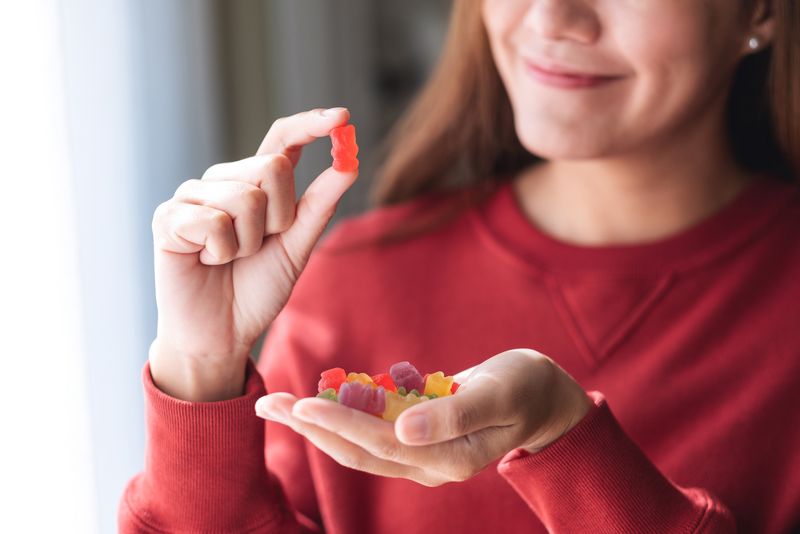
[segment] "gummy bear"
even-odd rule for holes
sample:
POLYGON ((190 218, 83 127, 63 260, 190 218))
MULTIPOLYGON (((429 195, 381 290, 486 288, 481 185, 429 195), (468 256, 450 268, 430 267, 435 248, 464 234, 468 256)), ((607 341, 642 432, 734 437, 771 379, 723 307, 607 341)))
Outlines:
POLYGON ((392 365, 389 373, 393 381, 398 388, 402 386, 407 392, 415 389, 419 391, 423 391, 424 387, 423 377, 414 366, 407 361, 403 361, 392 365))
POLYGON ((458 390, 460 385, 456 382, 453 382, 452 386, 451 387, 451 394, 455 394, 457 390, 458 390))
POLYGON ((346 378, 346 382, 357 382, 374 387, 378 387, 377 386, 369 375, 365 373, 360 373, 350 372, 346 378))
POLYGON ((403 396, 396 393, 387 391, 385 394, 385 410, 383 413, 382 418, 387 421, 395 421, 400 414, 407 409, 421 402, 429 400, 427 396, 421 396, 411 395, 403 396))
POLYGON ((338 401, 336 390, 333 388, 327 388, 316 395, 320 398, 325 398, 334 401, 338 401))
POLYGON ((372 376, 372 380, 376 385, 385 387, 386 391, 397 392, 397 388, 393 381, 388 373, 383 373, 376 375, 372 376))
POLYGON ((321 378, 318 384, 318 391, 321 392, 331 387, 336 392, 338 392, 340 386, 346 379, 346 375, 344 369, 336 367, 322 372, 321 374, 321 378))
POLYGON ((425 395, 434 394, 438 397, 441 397, 451 395, 451 388, 454 381, 452 376, 445 377, 443 372, 439 371, 428 375, 425 385, 424 393, 425 395))
POLYGON ((333 129, 330 133, 332 144, 331 154, 334 160, 333 165, 334 169, 341 172, 352 172, 358 169, 359 163, 357 158, 358 146, 356 143, 355 128, 353 124, 348 124, 333 129))
POLYGON ((378 416, 384 413, 386 404, 385 399, 386 390, 382 387, 374 388, 366 384, 358 382, 346 382, 341 385, 339 392, 338 399, 340 404, 378 416))

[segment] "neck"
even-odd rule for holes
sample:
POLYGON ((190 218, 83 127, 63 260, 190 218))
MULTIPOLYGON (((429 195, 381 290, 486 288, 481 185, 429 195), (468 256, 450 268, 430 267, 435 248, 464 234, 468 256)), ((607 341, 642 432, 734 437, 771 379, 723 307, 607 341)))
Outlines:
POLYGON ((661 239, 682 231, 717 211, 732 200, 747 184, 751 177, 736 165, 727 143, 720 119, 712 126, 702 125, 670 142, 617 157, 591 160, 547 161, 524 171, 514 183, 515 193, 524 211, 542 231, 562 241, 589 246, 641 243, 661 239))

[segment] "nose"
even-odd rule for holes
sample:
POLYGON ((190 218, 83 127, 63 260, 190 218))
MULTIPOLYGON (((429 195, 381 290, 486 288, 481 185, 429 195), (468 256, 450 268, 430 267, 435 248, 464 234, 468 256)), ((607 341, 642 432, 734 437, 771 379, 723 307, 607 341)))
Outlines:
POLYGON ((583 44, 592 44, 600 37, 601 25, 597 13, 593 7, 587 4, 586 0, 532 0, 531 5, 524 17, 523 24, 529 28, 538 35, 548 40, 571 40, 583 44))

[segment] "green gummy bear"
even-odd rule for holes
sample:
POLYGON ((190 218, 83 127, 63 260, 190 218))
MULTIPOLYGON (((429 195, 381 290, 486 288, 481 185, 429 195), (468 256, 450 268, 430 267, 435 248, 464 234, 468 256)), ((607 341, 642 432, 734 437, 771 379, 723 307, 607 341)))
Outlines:
POLYGON ((317 397, 331 400, 338 403, 338 398, 336 392, 334 388, 328 388, 317 394, 317 397))

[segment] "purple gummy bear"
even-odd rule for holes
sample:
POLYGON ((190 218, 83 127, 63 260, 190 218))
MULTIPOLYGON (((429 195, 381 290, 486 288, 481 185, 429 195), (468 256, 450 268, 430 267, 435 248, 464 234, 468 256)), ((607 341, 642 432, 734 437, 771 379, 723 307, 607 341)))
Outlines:
POLYGON ((397 387, 404 387, 407 392, 415 389, 421 394, 423 393, 425 384, 422 376, 414 366, 407 361, 395 363, 391 367, 389 373, 393 381, 397 387))
POLYGON ((382 415, 385 410, 385 389, 381 386, 374 388, 370 385, 357 382, 345 382, 340 387, 338 395, 338 399, 340 404, 372 414, 377 415, 382 415))

